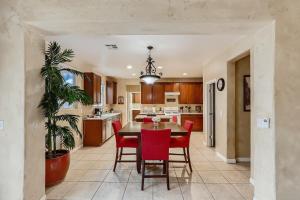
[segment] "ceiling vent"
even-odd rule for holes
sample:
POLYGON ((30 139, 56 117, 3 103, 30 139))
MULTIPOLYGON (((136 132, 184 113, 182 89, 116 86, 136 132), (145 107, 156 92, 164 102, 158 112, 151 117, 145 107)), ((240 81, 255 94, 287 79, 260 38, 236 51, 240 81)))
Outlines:
POLYGON ((118 49, 118 46, 115 44, 105 44, 105 46, 109 49, 113 49, 111 50, 118 49))

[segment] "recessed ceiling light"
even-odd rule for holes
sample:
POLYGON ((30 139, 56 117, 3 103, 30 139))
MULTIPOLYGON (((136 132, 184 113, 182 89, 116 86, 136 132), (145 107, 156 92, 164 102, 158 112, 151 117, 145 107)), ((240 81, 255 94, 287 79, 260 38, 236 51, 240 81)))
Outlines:
POLYGON ((132 76, 136 76, 135 72, 134 74, 133 72, 132 76))
POLYGON ((159 66, 156 68, 161 69, 163 68, 163 66, 159 66))
POLYGON ((132 66, 131 65, 127 65, 127 69, 132 69, 132 66))
POLYGON ((183 76, 186 76, 187 74, 188 73, 183 73, 183 76))

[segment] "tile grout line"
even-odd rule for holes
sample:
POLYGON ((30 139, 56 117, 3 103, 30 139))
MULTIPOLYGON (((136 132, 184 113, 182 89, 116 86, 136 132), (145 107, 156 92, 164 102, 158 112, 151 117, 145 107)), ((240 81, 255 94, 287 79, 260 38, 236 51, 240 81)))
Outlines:
POLYGON ((93 198, 94 198, 96 194, 104 183, 104 181, 108 175, 110 171, 109 169, 108 171, 102 181, 102 182, 92 197, 91 200, 93 200, 93 198))
POLYGON ((126 183, 126 185, 122 196, 122 200, 124 199, 125 193, 126 192, 129 181, 132 171, 132 169, 129 174, 128 179, 126 183))

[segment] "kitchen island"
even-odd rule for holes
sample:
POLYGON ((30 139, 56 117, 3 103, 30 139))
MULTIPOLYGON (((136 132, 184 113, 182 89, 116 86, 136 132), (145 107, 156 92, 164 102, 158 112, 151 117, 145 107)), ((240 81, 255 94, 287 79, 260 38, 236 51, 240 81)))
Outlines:
POLYGON ((172 117, 167 115, 161 114, 155 115, 157 116, 149 115, 144 115, 140 114, 136 116, 135 119, 136 122, 143 122, 143 119, 147 117, 151 118, 153 117, 157 117, 161 119, 161 122, 170 122, 172 118, 172 117))

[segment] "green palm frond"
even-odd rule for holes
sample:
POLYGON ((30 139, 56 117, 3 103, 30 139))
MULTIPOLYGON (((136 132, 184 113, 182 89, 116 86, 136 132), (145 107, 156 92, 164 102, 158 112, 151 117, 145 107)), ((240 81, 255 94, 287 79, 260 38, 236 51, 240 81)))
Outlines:
POLYGON ((81 89, 77 86, 72 86, 68 84, 64 84, 63 88, 62 86, 61 88, 58 94, 57 94, 62 101, 63 101, 62 103, 68 102, 66 103, 72 104, 76 102, 79 102, 83 104, 83 105, 87 105, 91 104, 91 100, 92 101, 90 97, 85 91, 81 89))
POLYGON ((75 142, 73 134, 71 130, 68 126, 57 126, 57 136, 61 138, 62 145, 67 149, 73 149, 75 146, 75 142))
POLYGON ((69 126, 81 137, 82 137, 82 135, 79 129, 78 128, 77 124, 79 120, 79 116, 77 115, 67 114, 63 114, 65 115, 59 115, 55 116, 55 120, 58 121, 64 121, 68 122, 69 126))
POLYGON ((46 147, 47 151, 55 155, 58 139, 59 139, 64 148, 71 149, 75 147, 75 142, 73 132, 83 137, 78 127, 78 120, 79 116, 68 114, 60 115, 58 114, 60 109, 63 105, 65 103, 71 104, 79 102, 85 105, 90 105, 92 101, 85 91, 76 86, 72 86, 66 83, 62 75, 63 70, 69 72, 77 76, 84 76, 84 73, 76 70, 65 67, 61 68, 60 66, 62 63, 71 62, 74 55, 73 49, 66 49, 62 50, 59 44, 55 41, 50 43, 44 53, 45 59, 45 63, 41 70, 40 74, 45 81, 45 92, 39 104, 39 108, 41 108, 46 119, 45 126, 48 132, 45 136, 46 142, 46 147), (68 126, 60 126, 56 123, 63 121, 68 122, 68 126))

